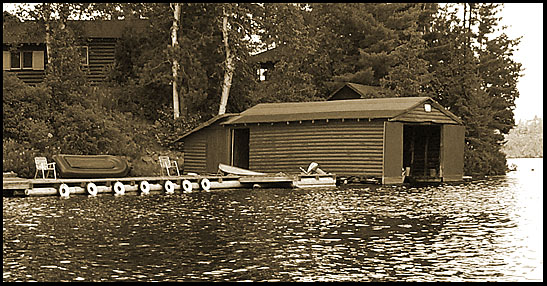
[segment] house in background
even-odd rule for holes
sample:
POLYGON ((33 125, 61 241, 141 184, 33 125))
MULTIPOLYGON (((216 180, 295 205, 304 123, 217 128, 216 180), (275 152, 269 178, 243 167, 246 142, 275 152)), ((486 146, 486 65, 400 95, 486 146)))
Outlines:
MULTIPOLYGON (((115 62, 115 51, 117 41, 126 33, 131 33, 137 30, 146 29, 149 22, 145 20, 94 20, 92 21, 68 21, 67 25, 74 29, 78 42, 78 48, 80 52, 82 67, 86 73, 89 81, 94 84, 104 81, 106 69, 115 62)), ((3 71, 15 73, 20 79, 29 84, 35 84, 43 81, 47 67, 47 56, 45 40, 45 28, 34 21, 4 23, 3 32, 3 71)))
POLYGON ((335 173, 339 177, 375 178, 384 184, 401 184, 406 176, 416 181, 435 182, 445 182, 462 181, 463 175, 464 127, 461 120, 429 97, 399 97, 395 98, 354 99, 313 102, 259 104, 241 113, 214 117, 205 124, 189 132, 177 141, 184 141, 185 172, 216 173, 219 162, 260 172, 297 172, 311 162, 317 162, 324 171, 335 173))
POLYGON ((390 90, 377 86, 364 85, 355 83, 344 83, 329 96, 326 100, 333 100, 356 99, 378 98, 389 97, 394 97, 394 94, 390 90))
POLYGON ((256 73, 258 81, 265 81, 269 80, 268 73, 274 68, 275 64, 279 61, 278 56, 279 51, 276 47, 271 49, 267 50, 251 56, 250 60, 251 64, 256 65, 256 73))

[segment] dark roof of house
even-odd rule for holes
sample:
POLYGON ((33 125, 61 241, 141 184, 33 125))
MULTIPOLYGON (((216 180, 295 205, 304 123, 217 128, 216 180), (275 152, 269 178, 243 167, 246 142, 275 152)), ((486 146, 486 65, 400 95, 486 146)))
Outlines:
POLYGON ((275 62, 279 60, 278 57, 278 49, 274 48, 275 49, 270 49, 251 56, 250 60, 254 63, 267 62, 275 62))
POLYGON ((250 57, 250 61, 253 63, 262 63, 271 62, 275 63, 279 61, 282 54, 287 52, 287 46, 282 44, 277 47, 268 49, 259 53, 255 54, 250 57))
MULTIPOLYGON (((78 21, 72 20, 67 22, 67 26, 71 26, 82 31, 80 36, 87 38, 121 38, 126 29, 133 28, 139 30, 145 29, 150 25, 150 21, 146 20, 88 20, 78 21)), ((3 43, 45 43, 45 30, 44 25, 34 21, 25 21, 23 22, 13 22, 5 24, 3 28, 3 43)))
POLYGON ((457 122, 461 124, 461 120, 429 97, 396 97, 394 98, 356 99, 328 101, 288 103, 269 103, 259 104, 222 123, 224 125, 231 124, 280 122, 310 120, 333 119, 370 119, 381 118, 392 119, 406 113, 422 103, 428 101, 443 113, 457 122))
POLYGON ((356 92, 362 98, 379 97, 387 93, 389 94, 389 90, 383 88, 378 86, 362 85, 363 84, 352 83, 348 82, 343 85, 330 94, 327 100, 329 100, 333 97, 342 89, 347 86, 348 87, 356 92))

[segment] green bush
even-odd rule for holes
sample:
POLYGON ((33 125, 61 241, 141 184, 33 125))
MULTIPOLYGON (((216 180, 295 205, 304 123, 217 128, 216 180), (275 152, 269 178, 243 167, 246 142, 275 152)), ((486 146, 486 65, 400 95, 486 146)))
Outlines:
POLYGON ((29 148, 28 144, 23 144, 19 143, 15 140, 10 138, 3 138, 3 172, 7 172, 12 171, 16 173, 18 177, 33 178, 35 171, 34 158, 38 153, 35 149, 29 148))
POLYGON ((49 122, 51 112, 50 107, 51 96, 49 91, 43 84, 35 87, 29 86, 20 80, 14 75, 3 72, 3 137, 12 138, 19 142, 29 144, 32 142, 32 147, 42 150, 49 144, 53 134, 49 122))
POLYGON ((190 130, 198 126, 203 121, 201 115, 199 114, 188 115, 188 118, 180 117, 175 120, 171 112, 167 112, 163 110, 159 110, 160 117, 154 122, 154 126, 156 129, 156 137, 159 144, 164 147, 172 149, 177 147, 172 143, 181 137, 185 133, 190 130))

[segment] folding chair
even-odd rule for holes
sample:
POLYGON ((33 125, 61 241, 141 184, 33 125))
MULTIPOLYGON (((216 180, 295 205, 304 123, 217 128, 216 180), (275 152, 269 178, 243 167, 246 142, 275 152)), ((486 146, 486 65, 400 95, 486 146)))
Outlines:
POLYGON ((160 156, 158 157, 161 169, 161 175, 163 175, 164 167, 166 171, 168 176, 170 176, 169 169, 171 168, 175 168, 177 173, 177 176, 181 176, 180 175, 177 162, 175 161, 170 161, 169 157, 167 156, 160 156))
POLYGON ((36 167, 36 170, 34 179, 36 179, 37 175, 39 171, 42 171, 42 175, 43 179, 46 179, 49 175, 49 171, 53 170, 55 180, 56 178, 56 173, 55 162, 49 163, 48 163, 46 158, 44 157, 35 157, 34 159, 36 167), (44 172, 47 171, 47 173, 44 172))

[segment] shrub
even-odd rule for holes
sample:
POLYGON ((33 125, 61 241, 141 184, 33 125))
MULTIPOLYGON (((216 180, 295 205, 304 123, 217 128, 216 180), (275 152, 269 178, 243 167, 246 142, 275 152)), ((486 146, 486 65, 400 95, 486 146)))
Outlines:
POLYGON ((14 171, 19 177, 28 178, 32 178, 35 172, 34 159, 38 152, 31 148, 29 148, 27 144, 21 144, 15 140, 10 138, 3 138, 3 172, 14 171))
POLYGON ((156 129, 156 136, 158 143, 162 146, 166 148, 175 148, 173 142, 182 136, 186 132, 194 128, 199 125, 202 121, 202 116, 199 114, 188 115, 188 118, 180 117, 175 120, 170 112, 166 112, 162 110, 159 112, 161 116, 155 121, 154 125, 156 129))
POLYGON ((12 138, 19 142, 30 144, 32 141, 32 147, 42 150, 48 145, 53 133, 48 123, 51 115, 50 104, 51 96, 49 91, 43 84, 35 87, 28 86, 14 75, 3 72, 3 137, 12 138))

